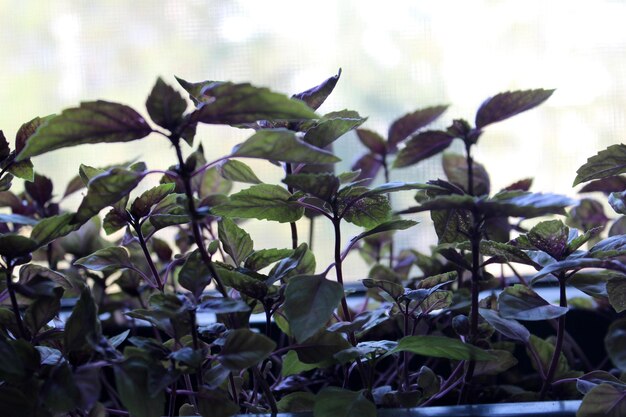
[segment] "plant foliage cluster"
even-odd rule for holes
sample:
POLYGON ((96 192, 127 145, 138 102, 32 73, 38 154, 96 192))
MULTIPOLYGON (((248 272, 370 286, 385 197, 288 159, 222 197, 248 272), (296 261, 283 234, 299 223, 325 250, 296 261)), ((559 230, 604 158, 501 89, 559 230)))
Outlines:
POLYGON ((247 83, 178 81, 186 94, 158 79, 146 102, 147 118, 133 108, 115 102, 93 101, 24 124, 16 134, 13 150, 0 134, 0 229, 0 402, 3 415, 20 417, 129 415, 135 417, 190 415, 224 417, 240 413, 313 412, 314 416, 376 416, 376 407, 410 407, 461 403, 584 398, 578 415, 626 416, 626 319, 622 318, 626 305, 626 181, 626 146, 616 144, 590 158, 578 171, 574 184, 587 183, 580 192, 603 192, 619 218, 610 222, 600 202, 586 197, 578 201, 561 195, 531 192, 532 179, 523 179, 501 190, 492 190, 486 168, 474 159, 473 150, 491 125, 543 104, 554 91, 542 89, 499 93, 481 104, 472 123, 457 118, 442 130, 428 128, 446 112, 446 106, 425 107, 394 120, 385 136, 362 127, 366 119, 350 109, 321 114, 317 110, 337 85, 341 73, 291 98, 247 83), (175 151, 177 164, 152 170, 140 161, 104 167, 82 166, 59 198, 50 179, 35 171, 30 158, 66 147, 92 143, 135 141, 146 137, 175 151), (594 364, 566 329, 566 315, 573 308, 595 308, 611 321, 604 342, 607 358, 594 364), (217 124, 249 129, 254 133, 226 155, 210 155, 195 137, 198 124, 217 124), (393 232, 420 226, 408 216, 420 212, 429 212, 438 238, 430 253, 394 248, 393 232), (330 265, 317 265, 310 240, 300 238, 294 225, 304 217, 329 223, 334 234, 334 259, 330 265), (256 248, 244 225, 256 219, 291 229, 292 247, 256 248), (393 172, 441 154, 446 178, 423 183, 393 182, 393 172), (349 172, 335 172, 332 144, 348 132, 355 132, 367 150, 349 172), (363 298, 348 297, 342 265, 346 257, 361 254, 370 265, 363 298), (264 184, 244 161, 251 158, 266 160, 285 169, 282 184, 264 184), (559 287, 558 306, 543 298, 535 289, 548 281, 559 287), (390 204, 393 193, 414 193, 415 204, 400 209, 390 204), (75 212, 59 208, 62 199, 80 191, 84 196, 75 212), (159 184, 140 194, 133 190, 149 176, 158 176, 159 184), (548 337, 531 332, 534 321, 553 325, 548 337), (345 221, 364 228, 357 236, 343 236, 345 221), (23 193, 10 191, 15 178, 25 179, 23 193), (452 143, 461 141, 464 154, 444 152, 452 143), (588 294, 590 298, 567 298, 571 287, 588 294), (70 314, 58 320, 68 300, 76 299, 70 314), (259 329, 251 325, 252 314, 265 318, 259 329), (165 229, 176 230, 174 241, 163 239, 165 229), (247 184, 240 192, 231 192, 233 182, 247 184), (200 314, 216 317, 208 322, 197 320, 200 314), (518 274, 520 266, 535 273, 518 274))

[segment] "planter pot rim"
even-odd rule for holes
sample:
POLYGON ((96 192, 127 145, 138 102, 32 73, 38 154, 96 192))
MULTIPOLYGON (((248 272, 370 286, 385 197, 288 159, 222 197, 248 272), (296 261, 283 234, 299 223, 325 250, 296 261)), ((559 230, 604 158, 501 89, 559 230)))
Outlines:
MULTIPOLYGON (((569 400, 567 401, 553 401, 485 404, 452 406, 439 406, 419 408, 399 409, 381 409, 377 410, 377 415, 381 417, 540 417, 574 417, 581 403, 581 400, 569 400)), ((276 417, 312 417, 314 413, 279 413, 276 417)), ((236 417, 268 416, 271 414, 240 414, 236 417)))

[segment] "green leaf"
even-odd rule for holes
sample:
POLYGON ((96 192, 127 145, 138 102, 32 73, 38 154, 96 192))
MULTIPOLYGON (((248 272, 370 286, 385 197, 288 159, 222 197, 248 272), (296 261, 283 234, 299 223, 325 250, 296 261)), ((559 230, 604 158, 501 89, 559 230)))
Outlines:
POLYGON ((375 227, 360 234, 351 239, 351 242, 356 242, 359 240, 372 235, 385 232, 399 230, 404 230, 414 226, 418 224, 418 222, 411 220, 393 220, 384 222, 375 227))
POLYGON ((298 357, 302 362, 310 364, 316 364, 327 361, 332 360, 334 355, 338 352, 350 348, 352 345, 339 333, 325 331, 321 331, 302 343, 295 349, 298 355, 298 357))
MULTIPOLYGON (((468 177, 469 173, 466 158, 462 155, 451 153, 444 153, 442 160, 442 165, 448 181, 458 186, 469 193, 468 177)), ((473 167, 473 195, 486 195, 490 193, 490 179, 486 170, 482 164, 474 162, 473 167)))
POLYGON ((615 235, 602 240, 594 245, 589 251, 586 256, 600 259, 604 259, 618 257, 626 254, 626 235, 615 235))
POLYGON ((235 289, 241 293, 258 300, 261 300, 265 298, 268 292, 268 285, 264 282, 267 278, 266 276, 243 268, 235 268, 229 265, 223 264, 217 262, 213 265, 224 284, 235 289))
POLYGON ((454 137, 443 131, 425 131, 413 136, 399 152, 393 164, 393 168, 399 168, 411 166, 417 163, 433 156, 441 152, 450 146, 454 137))
POLYGON ((261 184, 262 182, 256 175, 250 167, 243 162, 231 159, 224 161, 217 166, 217 169, 220 175, 224 178, 231 181, 255 184, 261 184))
POLYGON ((616 311, 616 312, 620 313, 626 310, 626 277, 622 276, 617 276, 610 278, 606 285, 606 290, 608 294, 608 298, 610 303, 616 311))
MULTIPOLYGON (((497 262, 501 263, 514 262, 534 266, 539 266, 527 254, 520 249, 509 244, 486 240, 480 241, 480 253, 484 256, 489 256, 493 257, 487 262, 490 263, 497 262)), ((462 248, 466 250, 471 250, 471 246, 466 240, 465 245, 458 245, 457 248, 462 248)))
POLYGON ((270 285, 278 281, 286 281, 291 277, 297 275, 303 275, 313 273, 315 269, 315 258, 313 254, 309 249, 307 243, 302 243, 287 257, 281 260, 269 273, 270 277, 266 282, 266 284, 270 285))
POLYGON ((181 78, 174 76, 182 88, 186 90, 189 94, 189 98, 197 105, 199 102, 203 94, 202 91, 205 87, 215 83, 221 83, 217 81, 209 80, 193 83, 185 80, 181 78))
POLYGON ((381 195, 373 195, 370 197, 360 197, 355 200, 342 196, 342 202, 348 202, 349 206, 343 213, 343 219, 358 226, 369 228, 373 228, 390 219, 391 215, 391 207, 387 196, 381 195))
POLYGON ((263 249, 261 250, 255 251, 247 257, 244 263, 244 267, 249 270, 258 271, 272 264, 290 256, 294 253, 292 249, 263 249))
POLYGON ((437 210, 445 211, 453 209, 464 210, 469 210, 477 206, 477 198, 469 195, 445 195, 439 196, 420 202, 422 203, 418 206, 414 207, 398 212, 398 214, 408 214, 426 211, 439 211, 437 210))
POLYGON ((138 197, 133 202, 130 209, 131 214, 138 219, 146 216, 150 213, 150 209, 164 199, 168 195, 174 192, 175 186, 174 182, 167 184, 162 184, 152 188, 144 192, 138 197))
POLYGON ((530 288, 520 284, 516 284, 512 286, 505 288, 498 297, 498 302, 500 315, 504 318, 531 321, 539 321, 557 318, 567 313, 569 308, 553 305, 546 301, 530 288))
POLYGON ((127 226, 130 220, 130 217, 126 211, 122 211, 114 207, 106 214, 103 220, 102 226, 106 234, 109 235, 127 226))
POLYGON ((626 415, 626 390, 620 388, 612 384, 604 383, 598 385, 593 388, 584 396, 581 404, 576 414, 577 417, 620 417, 626 415))
POLYGON ((572 270, 577 270, 587 268, 605 267, 606 261, 602 259, 590 258, 576 258, 574 259, 568 259, 561 261, 552 263, 546 266, 532 277, 532 281, 533 283, 546 276, 560 272, 572 270))
POLYGON ((529 342, 530 334, 528 330, 521 324, 515 320, 503 318, 497 311, 480 308, 479 311, 480 315, 493 327, 499 332, 510 339, 520 341, 525 344, 529 342))
POLYGON ((218 167, 212 167, 204 172, 203 176, 198 176, 194 179, 201 180, 199 186, 195 186, 192 188, 199 189, 199 195, 203 197, 219 195, 226 195, 230 193, 233 185, 232 181, 223 177, 220 173, 218 167))
POLYGON ((29 371, 23 362, 19 350, 22 346, 14 341, 8 341, 3 334, 0 338, 0 377, 1 379, 10 383, 16 383, 23 382, 28 376, 29 371))
POLYGON ((75 213, 65 213, 65 214, 49 217, 41 220, 33 228, 31 232, 31 239, 37 242, 39 247, 43 246, 51 242, 60 237, 66 236, 70 233, 79 229, 82 223, 74 223, 75 213))
POLYGON ((86 350, 91 346, 99 342, 102 336, 101 327, 97 312, 97 308, 90 289, 87 286, 82 289, 81 295, 65 324, 64 339, 64 349, 66 354, 86 350))
POLYGON ((150 380, 156 376, 151 374, 151 368, 154 364, 139 356, 133 356, 114 366, 116 387, 123 405, 130 413, 131 417, 152 417, 164 415, 165 395, 164 389, 160 389, 153 393, 149 388, 150 380))
POLYGON ((533 108, 539 105, 548 99, 555 90, 533 89, 535 90, 528 90, 508 92, 498 94, 484 101, 477 112, 475 123, 477 128, 480 129, 490 124, 501 121, 533 108))
POLYGON ((221 297, 217 298, 203 298, 198 307, 204 312, 209 312, 217 314, 231 313, 246 312, 250 311, 250 308, 243 300, 239 299, 225 298, 221 297))
POLYGON ((550 214, 563 214, 565 207, 575 205, 576 201, 568 197, 556 194, 544 193, 533 193, 515 191, 511 192, 503 192, 499 193, 492 198, 478 203, 478 207, 489 216, 493 217, 498 216, 505 216, 530 218, 550 214))
MULTIPOLYGON (((530 342, 536 352, 539 359, 542 365, 542 369, 546 370, 549 369, 555 348, 553 344, 548 341, 531 334, 530 338, 530 342)), ((563 352, 561 352, 558 359, 556 371, 554 377, 556 381, 568 373, 570 369, 568 362, 563 352)), ((532 362, 533 367, 536 371, 538 368, 534 360, 535 356, 530 353, 527 348, 528 356, 533 359, 532 362)))
POLYGON ((568 243, 568 253, 573 253, 583 245, 594 238, 600 234, 603 228, 593 228, 586 231, 581 235, 570 239, 568 243))
POLYGON ((617 175, 626 172, 626 145, 622 144, 610 145, 607 149, 599 152, 595 155, 589 158, 586 163, 577 170, 577 175, 574 181, 573 186, 592 180, 605 178, 617 175))
POLYGON ((389 354, 405 351, 429 357, 437 357, 458 360, 465 360, 488 361, 496 359, 492 355, 485 351, 472 345, 463 342, 459 340, 446 337, 434 336, 407 336, 399 340, 397 347, 391 350, 389 354))
POLYGON ((366 119, 359 116, 357 112, 345 110, 327 114, 312 127, 307 130, 303 138, 303 141, 318 148, 325 148, 345 134, 361 125, 366 119))
POLYGON ((231 156, 238 157, 260 158, 263 159, 295 163, 320 164, 334 163, 341 160, 329 152, 307 143, 297 138, 294 132, 284 129, 259 130, 243 143, 239 145, 231 156))
POLYGON ((187 103, 180 93, 167 84, 159 77, 146 101, 146 108, 152 120, 160 126, 172 132, 176 130, 183 120, 183 114, 187 107, 187 103))
MULTIPOLYGON (((369 197, 372 196, 386 194, 394 192, 414 190, 429 190, 431 189, 440 190, 440 187, 435 186, 428 184, 419 183, 415 182, 388 182, 375 187, 369 190, 365 191, 361 194, 357 194, 359 198, 369 197)), ((356 187, 356 189, 361 189, 364 187, 356 187)), ((346 190, 350 187, 346 187, 342 191, 346 190)))
POLYGON ((182 194, 170 194, 154 206, 151 211, 149 218, 150 224, 152 226, 157 230, 173 225, 189 223, 190 218, 187 212, 187 198, 182 194))
POLYGON ((316 397, 313 393, 309 392, 293 392, 283 396, 279 402, 278 400, 277 406, 279 411, 287 413, 294 413, 311 412, 314 407, 316 397))
POLYGON ((304 208, 295 203, 291 199, 292 195, 285 189, 277 185, 259 184, 231 195, 228 202, 212 208, 211 212, 215 215, 239 218, 252 218, 276 221, 283 223, 297 221, 304 213, 304 208))
POLYGON ((304 275, 291 278, 288 283, 285 292, 285 302, 283 307, 293 335, 299 343, 312 336, 328 322, 343 296, 343 287, 336 282, 331 281, 320 275, 308 276, 304 275))
POLYGON ((378 155, 382 155, 386 154, 387 150, 387 146, 385 142, 384 138, 377 133, 367 129, 357 129, 356 132, 358 137, 362 144, 368 148, 371 152, 378 155))
POLYGON ((13 259, 28 255, 34 251, 38 246, 37 241, 17 234, 5 234, 0 236, 0 255, 6 258, 13 259))
POLYGON ((275 342, 265 336, 251 331, 247 329, 237 329, 229 332, 224 343, 224 345, 218 356, 218 359, 222 365, 231 370, 237 371, 249 368, 259 363, 268 357, 272 353, 276 346, 275 342))
POLYGON ((389 294, 394 299, 396 299, 403 295, 405 291, 401 281, 401 277, 397 275, 394 271, 387 267, 379 264, 375 264, 370 271, 367 278, 362 280, 363 285, 367 288, 378 288, 389 294))
MULTIPOLYGON (((472 216, 470 212, 466 210, 449 209, 447 210, 433 210, 430 215, 433 221, 439 244, 450 243, 463 242, 467 240, 467 234, 471 228, 472 216)), ((455 201, 462 201, 462 199, 451 199, 450 202, 455 204, 455 201)), ((457 197, 467 197, 465 196, 454 196, 457 197)), ((437 198, 438 201, 443 198, 437 198)))
POLYGON ((569 228, 559 220, 543 221, 534 226, 527 235, 528 242, 537 249, 547 253, 558 261, 566 254, 568 247, 569 228))
POLYGON ((197 401, 198 401, 198 410, 203 417, 229 417, 234 415, 241 409, 238 405, 231 401, 230 396, 225 392, 220 389, 209 389, 203 386, 200 390, 197 401))
POLYGON ((332 174, 326 173, 304 173, 300 174, 288 174, 283 181, 287 185, 311 195, 329 203, 339 189, 339 179, 332 174))
POLYGON ((192 113, 190 118, 191 122, 198 122, 214 124, 228 124, 233 125, 251 123, 262 120, 304 120, 317 118, 316 114, 302 101, 291 99, 284 95, 273 92, 265 88, 255 87, 249 84, 235 84, 228 82, 212 82, 204 85, 196 95, 199 101, 197 110, 192 113))
MULTIPOLYGON (((487 361, 477 362, 475 369, 475 376, 484 375, 497 375, 508 370, 514 366, 517 365, 518 361, 510 351, 493 349, 495 350, 488 350, 487 352, 495 357, 495 360, 487 361)), ((467 363, 466 367, 470 365, 467 363)))
POLYGON ((62 362, 51 367, 50 376, 47 378, 41 394, 44 404, 53 411, 59 413, 66 412, 75 409, 79 404, 81 400, 81 393, 74 375, 67 362, 62 362))
POLYGON ((608 298, 607 287, 607 283, 611 278, 615 278, 619 279, 622 276, 614 272, 604 270, 606 271, 597 271, 586 273, 576 273, 568 279, 567 284, 572 286, 592 297, 600 298, 605 300, 608 298))
POLYGON ((319 367, 321 364, 310 364, 299 361, 296 351, 290 350, 283 356, 282 361, 281 376, 286 377, 292 375, 296 375, 319 367))
POLYGON ((64 275, 58 272, 42 266, 31 263, 21 267, 19 273, 19 283, 26 283, 37 277, 44 278, 53 282, 57 285, 65 289, 73 289, 73 284, 64 275))
POLYGON ((231 256, 235 265, 239 266, 253 251, 253 242, 249 234, 244 230, 235 224, 235 222, 226 217, 222 218, 218 224, 218 236, 226 253, 231 256))
POLYGON ((623 318, 615 321, 610 325, 604 340, 604 343, 609 357, 615 366, 623 372, 626 372, 626 319, 623 318))
POLYGON ((388 141, 392 148, 395 148, 397 144, 399 144, 416 131, 428 125, 441 116, 449 106, 432 106, 409 113, 401 117, 393 122, 389 129, 388 136, 388 141))
POLYGON ((115 203, 124 197, 139 184, 145 174, 142 172, 117 168, 112 169, 94 177, 89 181, 87 194, 83 199, 72 222, 82 224, 97 214, 104 208, 115 203))
POLYGON ((350 362, 354 362, 357 358, 361 358, 365 360, 372 360, 384 355, 391 350, 397 347, 397 342, 386 340, 379 340, 375 341, 371 341, 359 342, 356 346, 340 351, 333 356, 341 363, 344 364, 350 362))
POLYGON ((302 92, 292 96, 293 99, 297 99, 303 101, 311 108, 315 110, 324 102, 334 89, 341 75, 342 71, 340 67, 337 74, 327 79, 320 84, 302 92))
POLYGON ((365 397, 364 390, 356 392, 335 387, 326 387, 317 394, 313 411, 313 417, 352 417, 356 416, 363 417, 376 417, 377 414, 375 405, 365 397))
POLYGON ((21 160, 65 147, 91 143, 114 142, 127 142, 142 138, 153 132, 143 117, 130 107, 121 104, 103 101, 82 102, 80 107, 67 109, 38 128, 36 132, 28 139, 24 148, 18 155, 16 160, 21 160))
POLYGON ((58 295, 54 297, 39 297, 32 302, 25 311, 24 318, 24 322, 31 334, 36 335, 41 328, 52 320, 57 316, 61 308, 60 300, 64 290, 57 288, 55 292, 58 295))
POLYGON ((135 269, 130 258, 130 254, 127 248, 120 246, 112 246, 102 249, 101 249, 90 255, 79 259, 74 262, 75 265, 79 265, 91 270, 100 271, 111 269, 122 269, 126 268, 135 269))
POLYGON ((24 160, 12 163, 7 170, 10 173, 17 177, 25 180, 31 182, 34 180, 35 175, 33 165, 31 161, 27 159, 28 160, 24 160))

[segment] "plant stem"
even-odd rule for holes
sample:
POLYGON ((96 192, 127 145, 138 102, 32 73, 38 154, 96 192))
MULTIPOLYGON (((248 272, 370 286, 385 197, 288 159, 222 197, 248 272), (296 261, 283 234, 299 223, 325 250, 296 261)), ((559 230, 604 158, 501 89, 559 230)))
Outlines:
MULTIPOLYGON (((471 301, 470 320, 469 343, 474 344, 478 333, 479 282, 481 278, 480 265, 480 245, 482 238, 481 228, 482 224, 478 210, 472 210, 471 214, 473 220, 473 224, 470 235, 470 239, 472 254, 471 277, 471 301)), ((470 360, 463 379, 463 385, 459 397, 459 403, 465 403, 468 395, 469 386, 472 380, 476 364, 474 360, 470 360)), ((465 140, 466 155, 466 159, 468 171, 468 194, 474 195, 473 172, 473 159, 471 155, 471 142, 465 140)))
MULTIPOLYGON (((540 393, 540 399, 543 400, 550 386, 558 365, 562 349, 565 329, 565 317, 567 316, 563 315, 558 317, 557 326, 557 332, 556 341, 553 354, 549 368, 540 393)), ((567 308, 566 285, 566 280, 563 274, 558 278, 560 291, 560 306, 567 308)))
POLYGON ((180 144, 180 138, 174 135, 169 138, 175 148, 179 165, 180 176, 183 181, 188 204, 188 209, 191 220, 194 239, 199 250, 203 261, 206 265, 215 281, 218 290, 224 298, 229 298, 227 291, 224 285, 216 271, 204 244, 198 219, 198 214, 195 206, 192 187, 191 186, 191 176, 185 164, 180 144))
MULTIPOLYGON (((292 249, 294 249, 295 250, 298 246, 298 237, 297 226, 295 221, 291 222, 290 223, 291 234, 292 244, 292 249)), ((286 164, 285 162, 285 171, 286 175, 288 175, 292 174, 292 167, 291 163, 287 162, 286 164)), ((293 189, 294 188, 289 185, 287 185, 287 189, 289 193, 293 194, 293 189)))
POLYGON ((153 261, 145 240, 141 230, 141 223, 132 220, 131 224, 135 231, 137 235, 139 242, 141 248, 157 285, 158 290, 163 293, 164 291, 164 286, 162 282, 158 271, 153 261))
POLYGON ((110 414, 124 416, 130 416, 130 413, 122 410, 113 409, 109 408, 105 408, 106 412, 110 414))
MULTIPOLYGON (((390 174, 387 159, 387 154, 383 155, 381 163, 383 168, 384 174, 385 183, 390 183, 390 174)), ((393 268, 394 254, 394 239, 392 234, 389 244, 389 263, 388 265, 391 270, 393 268)), ((387 194, 390 206, 391 204, 391 193, 387 194)))
POLYGON ((315 218, 313 217, 311 217, 309 223, 309 224, 308 245, 310 250, 313 250, 314 228, 315 221, 314 223, 315 218))
POLYGON ((262 389, 269 404, 272 416, 276 416, 278 412, 277 404, 269 386, 267 382, 259 370, 257 366, 252 367, 252 368, 255 379, 257 380, 262 389))
MULTIPOLYGON (((191 310, 188 310, 190 320, 191 324, 191 331, 193 347, 194 351, 197 351, 199 348, 197 328, 196 311, 195 309, 191 310)), ((203 383, 202 367, 203 366, 199 365, 196 371, 196 377, 198 388, 199 390, 203 383)))
MULTIPOLYGON (((404 389, 405 391, 409 391, 410 382, 409 377, 409 352, 403 351, 403 367, 404 389)), ((405 337, 409 335, 409 302, 407 302, 405 307, 405 311, 403 311, 403 336, 405 337)))
MULTIPOLYGON (((334 249, 335 263, 336 277, 338 282, 343 288, 344 284, 343 281, 342 266, 341 241, 340 218, 334 216, 333 221, 335 244, 334 249)), ((346 321, 351 322, 352 320, 351 314, 346 299, 345 292, 342 296, 341 302, 343 314, 346 321)))
POLYGON ((19 307, 13 285, 12 278, 14 266, 11 260, 7 259, 6 261, 7 267, 5 271, 6 275, 6 284, 9 294, 13 311, 16 321, 19 333, 19 337, 26 340, 26 331, 24 327, 20 313, 19 307))
POLYGON ((474 191, 473 168, 473 158, 471 155, 471 148, 472 144, 466 140, 465 143, 466 156, 467 168, 467 174, 468 178, 467 189, 468 194, 474 196, 474 191))

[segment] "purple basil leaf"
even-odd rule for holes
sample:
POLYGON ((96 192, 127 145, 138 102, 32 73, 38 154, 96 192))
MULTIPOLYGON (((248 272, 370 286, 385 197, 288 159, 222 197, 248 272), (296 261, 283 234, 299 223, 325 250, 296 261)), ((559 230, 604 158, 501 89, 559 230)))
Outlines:
POLYGON ((356 132, 358 137, 362 144, 368 148, 372 152, 379 155, 383 155, 387 153, 387 146, 384 139, 377 133, 367 129, 357 129, 356 132))
POLYGON ((352 166, 351 169, 355 171, 360 170, 360 175, 354 180, 357 181, 365 179, 370 179, 361 185, 368 185, 374 181, 379 172, 382 167, 381 161, 372 153, 368 153, 359 158, 352 166))
POLYGON ((389 129, 388 136, 389 147, 393 149, 400 143, 406 139, 412 134, 418 130, 426 126, 438 118, 444 113, 448 106, 434 106, 422 109, 405 115, 393 122, 389 129))
POLYGON ((140 139, 150 134, 152 130, 144 118, 133 109, 125 105, 104 101, 83 102, 79 107, 67 109, 38 128, 34 134, 28 139, 24 148, 15 160, 23 160, 30 157, 43 154, 60 148, 92 143, 126 142, 140 139))
POLYGON ((164 128, 173 131, 180 125, 183 119, 183 114, 187 108, 187 102, 179 93, 166 83, 159 77, 156 82, 146 102, 146 108, 150 116, 155 123, 164 128))
POLYGON ((54 116, 48 116, 43 118, 37 117, 23 124, 19 129, 16 135, 15 149, 17 153, 21 152, 25 145, 27 140, 33 135, 40 126, 44 124, 54 116))
POLYGON ((190 123, 199 122, 213 124, 239 125, 252 123, 262 120, 272 121, 281 120, 305 120, 319 118, 303 101, 288 98, 287 96, 273 92, 266 88, 255 87, 247 83, 237 84, 226 82, 222 83, 211 83, 202 88, 202 95, 197 109, 190 116, 190 123))
POLYGON ((307 90, 292 96, 293 99, 297 99, 305 102, 311 109, 317 110, 332 92, 334 89, 341 75, 342 71, 340 67, 337 74, 327 79, 320 84, 307 90))
POLYGON ((405 147, 400 150, 393 164, 394 168, 397 168, 410 166, 439 153, 446 149, 452 143, 453 137, 447 133, 442 131, 425 131, 414 136, 407 142, 405 147))
POLYGON ((613 176, 626 172, 626 145, 622 144, 612 145, 589 158, 586 163, 577 170, 577 175, 574 181, 573 186, 581 183, 613 176))
POLYGON ((612 176, 590 182, 580 189, 578 193, 597 192, 602 192, 608 194, 614 192, 620 192, 626 190, 626 177, 622 176, 612 176))
POLYGON ((528 90, 508 92, 498 94, 484 101, 477 112, 475 121, 476 127, 480 129, 490 124, 501 121, 533 108, 539 105, 548 99, 555 90, 534 89, 536 90, 528 90))
POLYGON ((529 191, 531 186, 532 186, 533 178, 527 178, 517 181, 502 189, 501 191, 529 191))

